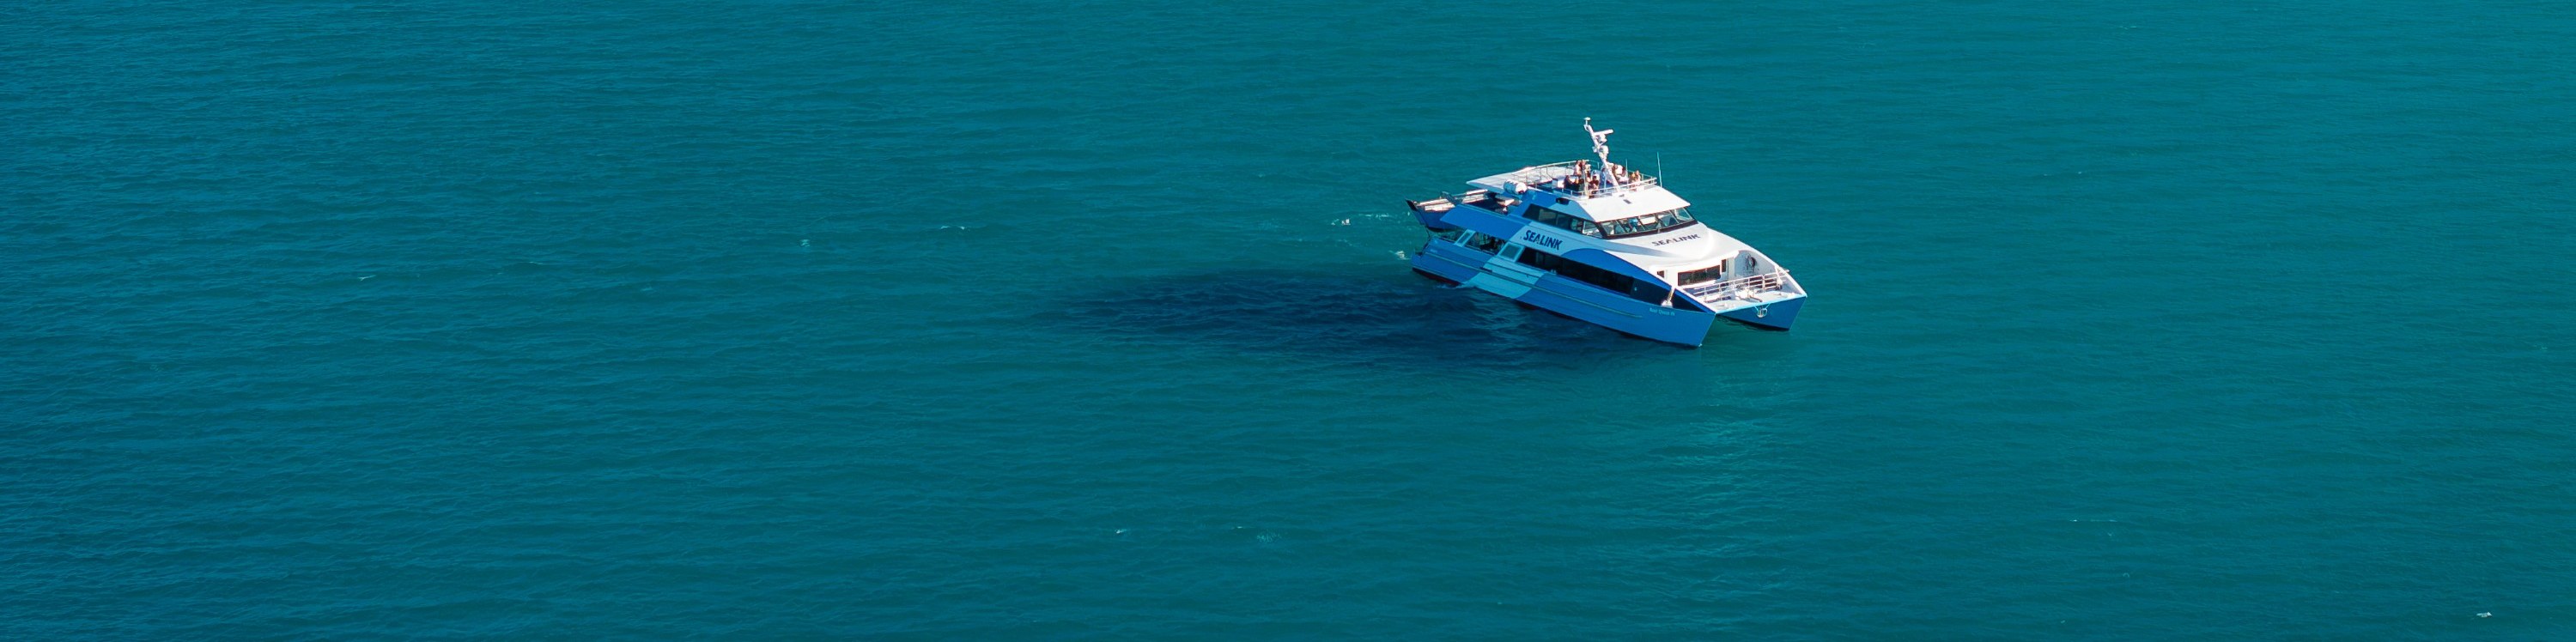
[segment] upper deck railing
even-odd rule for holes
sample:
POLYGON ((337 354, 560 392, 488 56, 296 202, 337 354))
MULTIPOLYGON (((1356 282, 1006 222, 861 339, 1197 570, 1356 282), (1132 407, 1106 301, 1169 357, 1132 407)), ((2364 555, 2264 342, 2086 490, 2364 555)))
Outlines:
POLYGON ((1713 282, 1680 286, 1683 290, 1703 300, 1716 301, 1736 298, 1740 295, 1780 289, 1785 283, 1788 273, 1784 270, 1713 282))
POLYGON ((1591 161, 1577 160, 1530 167, 1501 176, 1503 180, 1521 183, 1533 187, 1581 198, 1616 195, 1658 185, 1659 178, 1619 165, 1611 166, 1619 175, 1615 183, 1602 181, 1597 172, 1591 171, 1591 161))

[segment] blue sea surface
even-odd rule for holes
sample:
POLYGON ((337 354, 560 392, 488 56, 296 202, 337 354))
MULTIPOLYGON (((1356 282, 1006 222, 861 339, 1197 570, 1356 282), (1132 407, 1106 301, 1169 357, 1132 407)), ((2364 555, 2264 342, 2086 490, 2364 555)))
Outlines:
POLYGON ((2077 639, 2576 639, 2576 34, 2565 1, 2121 3, 1841 0, 1773 5, 1357 2, 130 2, 43 0, 0 7, 0 639, 825 638, 908 639, 2077 639), (1582 117, 1611 129, 1618 156, 1661 172, 1705 220, 1787 264, 1814 296, 1792 333, 1721 327, 1700 350, 1647 342, 1416 277, 1400 259, 1425 237, 1401 207, 1474 177, 1583 155, 1582 117))

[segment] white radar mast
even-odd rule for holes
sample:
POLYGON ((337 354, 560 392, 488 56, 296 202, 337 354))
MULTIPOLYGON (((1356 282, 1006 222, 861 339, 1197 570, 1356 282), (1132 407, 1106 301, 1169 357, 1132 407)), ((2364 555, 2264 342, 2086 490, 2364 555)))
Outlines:
POLYGON ((1616 130, 1605 129, 1595 130, 1592 125, 1590 117, 1585 117, 1584 126, 1592 141, 1593 150, 1601 163, 1596 169, 1604 185, 1616 187, 1623 184, 1620 172, 1614 172, 1608 159, 1609 149, 1605 139, 1616 130))

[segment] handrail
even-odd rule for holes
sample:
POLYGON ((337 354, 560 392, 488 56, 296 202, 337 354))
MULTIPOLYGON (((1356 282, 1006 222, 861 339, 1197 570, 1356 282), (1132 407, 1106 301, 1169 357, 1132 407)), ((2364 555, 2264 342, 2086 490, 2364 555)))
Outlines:
POLYGON ((1565 193, 1585 197, 1595 197, 1621 194, 1657 185, 1660 178, 1644 174, 1640 172, 1625 180, 1620 185, 1596 187, 1587 190, 1569 191, 1565 193))
MULTIPOLYGON (((1577 160, 1528 167, 1502 176, 1505 180, 1517 182, 1537 190, 1539 184, 1578 174, 1571 169, 1577 164, 1591 161, 1577 160), (1568 171, 1546 171, 1561 169, 1568 171)), ((1621 165, 1632 175, 1613 186, 1601 186, 1581 190, 1559 189, 1545 189, 1549 191, 1585 198, 1620 194, 1660 184, 1659 177, 1646 174, 1633 168, 1621 165)))
POLYGON ((1789 273, 1787 269, 1710 283, 1683 286, 1684 290, 1695 296, 1703 297, 1716 294, 1748 290, 1759 292, 1777 289, 1786 284, 1789 273))

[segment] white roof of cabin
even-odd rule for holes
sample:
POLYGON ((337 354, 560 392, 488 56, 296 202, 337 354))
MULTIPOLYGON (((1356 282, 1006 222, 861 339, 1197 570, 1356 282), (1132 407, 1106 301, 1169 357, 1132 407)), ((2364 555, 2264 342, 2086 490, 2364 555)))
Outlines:
POLYGON ((1546 207, 1598 222, 1658 213, 1689 206, 1688 202, 1660 186, 1648 186, 1616 194, 1573 199, 1569 202, 1550 205, 1546 207))

